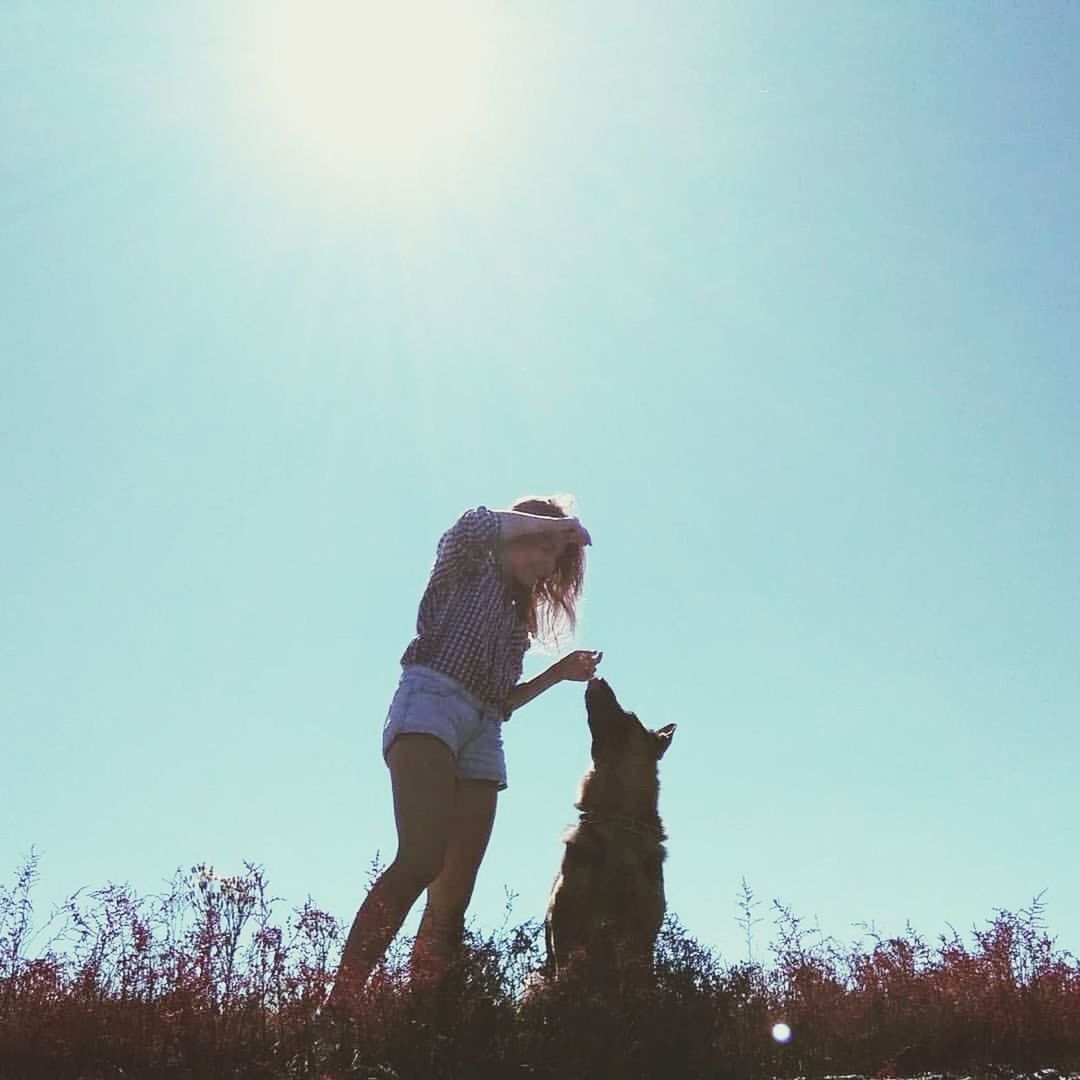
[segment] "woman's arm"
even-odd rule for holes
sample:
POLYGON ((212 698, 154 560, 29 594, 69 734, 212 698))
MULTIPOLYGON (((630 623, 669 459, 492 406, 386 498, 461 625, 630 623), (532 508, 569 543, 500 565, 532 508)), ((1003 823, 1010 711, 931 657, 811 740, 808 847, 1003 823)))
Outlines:
POLYGON ((531 680, 519 684, 513 688, 507 698, 508 709, 511 713, 561 681, 587 681, 594 676, 596 668, 603 656, 602 652, 578 650, 563 657, 542 673, 531 680))
POLYGON ((591 543, 589 535, 577 518, 566 518, 537 515, 511 510, 498 510, 494 512, 499 522, 500 538, 505 541, 531 534, 544 533, 554 536, 564 543, 573 543, 585 546, 591 543))

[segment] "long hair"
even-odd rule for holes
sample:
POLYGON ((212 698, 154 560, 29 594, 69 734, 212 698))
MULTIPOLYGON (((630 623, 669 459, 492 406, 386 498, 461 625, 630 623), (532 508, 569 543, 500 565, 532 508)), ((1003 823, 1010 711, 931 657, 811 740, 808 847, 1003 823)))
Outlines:
MULTIPOLYGON (((566 545, 556 562, 554 573, 548 578, 523 591, 525 598, 523 617, 531 636, 546 646, 557 647, 561 635, 573 635, 577 620, 576 606, 583 587, 585 568, 585 552, 581 544, 566 545)), ((530 496, 518 500, 511 508, 516 511, 548 517, 568 517, 573 501, 569 495, 556 495, 549 497, 530 496)))

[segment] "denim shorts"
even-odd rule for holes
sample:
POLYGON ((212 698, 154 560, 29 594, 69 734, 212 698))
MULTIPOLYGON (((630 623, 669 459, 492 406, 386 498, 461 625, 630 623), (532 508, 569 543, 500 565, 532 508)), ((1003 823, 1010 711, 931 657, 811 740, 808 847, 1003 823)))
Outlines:
POLYGON ((457 775, 460 779, 492 781, 502 790, 508 786, 501 732, 503 717, 495 708, 480 701, 449 676, 421 665, 413 665, 404 669, 385 721, 382 739, 383 757, 387 758, 392 743, 400 734, 428 734, 437 737, 453 752, 457 765, 457 775))

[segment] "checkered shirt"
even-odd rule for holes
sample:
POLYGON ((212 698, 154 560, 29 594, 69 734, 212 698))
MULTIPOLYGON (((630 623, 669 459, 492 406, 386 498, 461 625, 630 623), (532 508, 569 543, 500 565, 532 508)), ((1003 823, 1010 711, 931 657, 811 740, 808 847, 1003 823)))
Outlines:
POLYGON ((523 656, 529 646, 528 630, 519 615, 512 587, 503 580, 496 558, 495 545, 501 531, 496 514, 482 506, 464 513, 439 541, 435 563, 419 606, 416 635, 400 658, 403 668, 418 663, 449 675, 481 701, 496 708, 508 718, 507 697, 522 675, 523 656))

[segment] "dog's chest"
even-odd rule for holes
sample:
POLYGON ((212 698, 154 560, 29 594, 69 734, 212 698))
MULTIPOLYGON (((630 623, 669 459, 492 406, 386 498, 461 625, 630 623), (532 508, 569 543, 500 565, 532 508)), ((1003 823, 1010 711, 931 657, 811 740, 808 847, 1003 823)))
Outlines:
POLYGON ((658 840, 639 835, 617 825, 581 824, 568 839, 564 859, 564 871, 596 879, 594 883, 604 895, 605 886, 611 889, 611 896, 632 894, 640 887, 655 887, 661 882, 664 852, 658 840))

